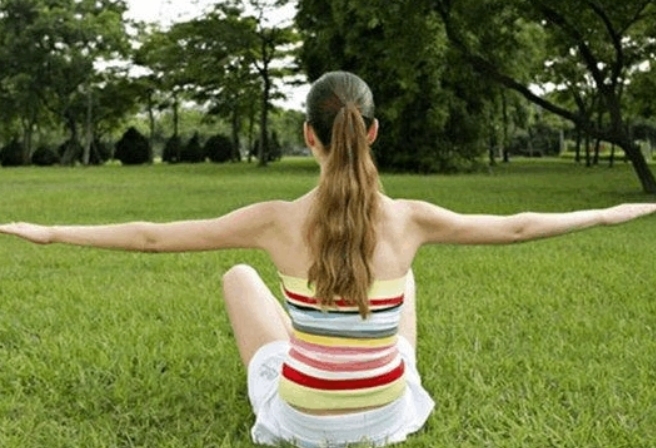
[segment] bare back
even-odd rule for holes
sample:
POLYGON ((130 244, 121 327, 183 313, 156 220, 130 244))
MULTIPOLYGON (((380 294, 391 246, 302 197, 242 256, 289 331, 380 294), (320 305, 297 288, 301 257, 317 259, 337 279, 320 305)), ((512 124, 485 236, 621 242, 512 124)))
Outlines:
MULTIPOLYGON (((293 277, 306 278, 312 262, 309 248, 303 234, 303 225, 307 218, 313 201, 314 191, 290 202, 278 201, 274 209, 275 217, 271 235, 264 243, 264 248, 269 254, 279 272, 293 277)), ((411 234, 410 215, 406 201, 394 200, 381 194, 381 217, 377 227, 377 243, 372 263, 374 278, 381 280, 400 278, 407 273, 419 245, 416 237, 411 234)))

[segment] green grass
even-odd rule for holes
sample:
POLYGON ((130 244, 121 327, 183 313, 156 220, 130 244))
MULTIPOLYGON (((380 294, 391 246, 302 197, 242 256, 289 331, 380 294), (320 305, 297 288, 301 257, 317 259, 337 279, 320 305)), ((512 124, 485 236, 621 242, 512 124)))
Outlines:
MULTIPOLYGON (((650 217, 616 228, 600 228, 556 239, 508 247, 436 246, 422 249, 416 261, 420 339, 419 366, 425 385, 439 404, 425 428, 406 443, 407 447, 653 447, 656 436, 656 217, 650 217)), ((220 298, 220 275, 234 263, 247 262, 259 269, 271 287, 275 287, 275 270, 263 254, 248 250, 193 254, 133 254, 60 246, 39 247, 5 236, 0 241, 0 446, 6 448, 61 447, 248 447, 252 416, 247 402, 245 378, 220 298)), ((264 170, 249 166, 162 166, 0 170, 0 221, 24 220, 45 223, 99 223, 132 220, 166 220, 215 216, 256 200, 296 197, 315 185, 317 170, 310 162, 294 160, 264 170)), ((385 191, 392 196, 427 199, 461 212, 511 213, 524 210, 557 211, 606 206, 625 201, 647 201, 630 167, 584 169, 567 163, 541 161, 500 167, 487 174, 454 177, 384 175, 385 191)))

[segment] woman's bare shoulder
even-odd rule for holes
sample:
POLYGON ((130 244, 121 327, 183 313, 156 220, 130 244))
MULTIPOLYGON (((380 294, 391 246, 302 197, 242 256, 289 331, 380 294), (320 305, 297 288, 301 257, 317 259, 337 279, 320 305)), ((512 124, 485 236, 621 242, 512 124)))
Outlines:
POLYGON ((393 198, 386 195, 381 195, 382 200, 382 204, 385 212, 390 213, 394 216, 401 218, 406 219, 413 213, 416 201, 400 198, 393 198))

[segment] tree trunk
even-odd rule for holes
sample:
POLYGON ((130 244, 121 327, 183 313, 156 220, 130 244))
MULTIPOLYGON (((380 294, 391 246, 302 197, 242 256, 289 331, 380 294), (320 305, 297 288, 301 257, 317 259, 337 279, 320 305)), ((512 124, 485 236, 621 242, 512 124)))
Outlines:
POLYGON ((577 125, 576 130, 576 134, 575 155, 575 161, 577 164, 580 163, 581 159, 581 150, 582 132, 581 130, 577 125))
POLYGON ((236 162, 241 162, 240 142, 239 138, 240 124, 240 116, 238 112, 236 106, 232 112, 231 122, 232 134, 232 148, 231 161, 236 162))
POLYGON ((154 108, 153 93, 152 91, 148 93, 147 103, 149 124, 149 143, 151 150, 151 158, 150 162, 153 163, 154 156, 153 151, 154 145, 155 123, 154 108))
MULTIPOLYGON (((596 167, 599 163, 600 151, 601 144, 601 140, 598 136, 596 139, 594 153, 594 155, 593 163, 596 167)), ((600 130, 601 129, 603 124, 603 112, 601 112, 597 114, 597 126, 600 130)))
POLYGON ((611 168, 614 166, 615 156, 616 146, 617 145, 613 144, 611 146, 611 151, 609 161, 609 168, 611 168))
POLYGON ((489 144, 488 154, 489 156, 489 165, 492 167, 496 166, 497 164, 496 160, 495 147, 491 141, 489 144))
POLYGON ((90 161, 91 149, 93 136, 92 127, 92 110, 93 106, 92 101, 92 95, 89 87, 89 90, 87 100, 86 122, 85 137, 85 143, 83 157, 83 165, 88 166, 90 161))
POLYGON ((30 110, 30 115, 26 120, 25 117, 22 121, 23 127, 23 148, 22 161, 23 165, 29 165, 31 162, 31 157, 33 150, 33 137, 35 128, 37 121, 36 112, 30 110))
POLYGON ((509 123, 508 108, 507 99, 505 94, 503 90, 501 92, 502 104, 503 126, 503 141, 501 145, 501 152, 503 159, 504 164, 509 162, 509 155, 508 151, 509 141, 509 123))
POLYGON ((529 125, 528 130, 528 138, 527 145, 528 143, 529 158, 533 158, 534 153, 533 142, 533 132, 531 127, 529 125))
POLYGON ((178 137, 179 133, 179 103, 178 94, 174 92, 173 101, 173 124, 174 136, 178 137))
POLYGON ((69 130, 70 134, 70 138, 66 143, 66 148, 61 158, 61 164, 67 166, 74 166, 76 161, 80 156, 79 152, 80 148, 78 136, 77 124, 74 117, 68 113, 67 120, 67 126, 69 130))
POLYGON ((23 144, 22 165, 29 165, 31 161, 32 145, 32 139, 34 131, 32 122, 26 126, 24 126, 23 133, 23 144))
MULTIPOLYGON (((258 153, 258 158, 259 160, 258 165, 262 167, 267 166, 268 162, 268 120, 269 98, 269 94, 271 82, 268 75, 263 75, 264 81, 264 86, 262 96, 262 105, 260 124, 260 135, 258 153)), ((266 66, 264 70, 267 70, 266 66)))
POLYGON ((624 150, 627 157, 632 163, 634 169, 640 181, 644 192, 650 194, 656 194, 656 181, 639 147, 630 141, 628 141, 619 146, 624 150))
POLYGON ((247 161, 249 164, 252 163, 252 160, 254 148, 254 139, 256 114, 255 113, 255 107, 251 107, 249 114, 248 142, 248 152, 247 161))

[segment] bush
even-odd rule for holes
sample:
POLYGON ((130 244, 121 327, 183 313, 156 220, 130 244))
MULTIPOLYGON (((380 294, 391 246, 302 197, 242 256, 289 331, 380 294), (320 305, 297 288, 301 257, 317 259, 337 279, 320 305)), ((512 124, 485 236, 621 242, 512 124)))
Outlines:
POLYGON ((168 163, 176 163, 180 162, 181 155, 182 149, 182 141, 178 135, 174 135, 169 139, 167 141, 164 148, 162 156, 162 161, 168 163))
POLYGON ((211 137, 206 143, 204 147, 204 152, 211 161, 215 163, 224 163, 232 160, 233 146, 231 139, 226 136, 219 134, 211 137))
POLYGON ((205 155, 201 146, 199 136, 196 132, 183 149, 180 156, 180 162, 191 163, 200 163, 205 161, 205 155))
POLYGON ((41 146, 36 149, 31 158, 32 164, 39 166, 52 166, 60 163, 60 157, 55 150, 45 146, 41 146))
MULTIPOLYGON (((277 133, 275 130, 270 134, 269 134, 267 147, 265 150, 265 155, 267 162, 281 161, 282 157, 282 147, 278 139, 277 133)), ((251 151, 250 156, 258 158, 259 156, 260 138, 255 140, 254 145, 251 151)))
POLYGON ((16 139, 13 139, 10 143, 0 150, 0 162, 3 167, 8 167, 23 166, 23 153, 24 149, 22 144, 16 139))
POLYGON ((115 146, 115 150, 114 159, 118 160, 124 165, 138 165, 150 163, 152 160, 152 151, 148 139, 132 126, 125 133, 115 146))

